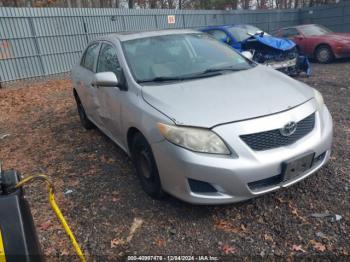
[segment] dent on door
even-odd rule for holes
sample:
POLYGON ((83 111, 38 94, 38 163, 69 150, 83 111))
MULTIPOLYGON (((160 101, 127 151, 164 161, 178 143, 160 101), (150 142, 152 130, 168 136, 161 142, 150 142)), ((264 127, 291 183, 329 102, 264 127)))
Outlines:
POLYGON ((97 89, 91 85, 91 83, 90 79, 86 81, 88 82, 81 81, 82 84, 81 84, 80 88, 82 92, 81 91, 80 93, 78 89, 79 96, 82 93, 84 97, 80 97, 83 102, 84 100, 83 105, 87 114, 90 119, 98 125, 100 125, 101 121, 99 115, 100 115, 99 111, 101 110, 101 106, 98 98, 97 89))
POLYGON ((99 104, 98 113, 102 123, 103 128, 108 135, 117 140, 119 140, 120 134, 120 113, 121 109, 120 108, 120 104, 118 100, 119 89, 116 87, 100 87, 98 94, 98 106, 99 104))

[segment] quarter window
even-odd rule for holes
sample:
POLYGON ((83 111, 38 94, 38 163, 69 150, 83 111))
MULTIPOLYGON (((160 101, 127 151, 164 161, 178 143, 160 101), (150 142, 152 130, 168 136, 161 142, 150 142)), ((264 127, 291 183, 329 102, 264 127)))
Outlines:
POLYGON ((98 54, 98 48, 99 44, 97 43, 89 46, 86 50, 84 56, 82 60, 81 65, 82 66, 91 71, 94 71, 94 64, 98 54))
POLYGON ((116 75, 119 67, 120 67, 117 56, 117 52, 115 48, 112 46, 108 44, 102 44, 102 46, 99 57, 97 67, 97 72, 114 72, 116 75))

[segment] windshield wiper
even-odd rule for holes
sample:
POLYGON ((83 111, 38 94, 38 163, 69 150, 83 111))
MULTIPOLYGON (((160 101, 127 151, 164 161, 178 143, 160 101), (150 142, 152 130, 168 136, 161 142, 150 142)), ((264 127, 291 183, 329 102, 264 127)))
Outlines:
POLYGON ((229 67, 215 68, 211 68, 207 69, 204 71, 198 74, 205 74, 218 72, 227 71, 238 71, 247 69, 249 68, 244 67, 236 68, 231 66, 229 67))
MULTIPOLYGON (((201 72, 199 73, 186 75, 174 77, 157 77, 150 79, 146 80, 142 80, 138 81, 138 83, 142 83, 159 82, 177 81, 181 81, 194 79, 208 77, 220 75, 221 73, 217 71, 210 71, 206 72, 201 72)), ((221 69, 220 71, 222 71, 221 69)))
POLYGON ((216 75, 221 75, 223 71, 239 71, 249 69, 249 66, 247 69, 246 67, 242 68, 227 67, 223 67, 221 68, 210 68, 198 73, 197 73, 186 75, 171 77, 163 77, 165 76, 160 77, 156 77, 151 79, 143 80, 138 81, 138 83, 143 83, 160 82, 177 81, 181 81, 195 79, 209 77, 218 76, 216 75))
POLYGON ((183 77, 156 77, 154 78, 145 80, 141 80, 137 82, 140 83, 156 82, 160 82, 175 81, 182 81, 183 79, 183 77))

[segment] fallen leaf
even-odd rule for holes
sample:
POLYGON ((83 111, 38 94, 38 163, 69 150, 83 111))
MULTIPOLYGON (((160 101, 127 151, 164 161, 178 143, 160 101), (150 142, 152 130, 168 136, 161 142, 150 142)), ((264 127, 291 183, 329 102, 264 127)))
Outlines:
POLYGON ((116 202, 119 201, 119 198, 113 197, 112 200, 112 202, 116 202))
POLYGON ((293 245, 292 248, 293 251, 301 252, 305 253, 306 252, 302 247, 301 245, 293 245))
POLYGON ((264 239, 267 241, 273 242, 273 240, 272 236, 268 234, 264 234, 264 239))
POLYGON ((230 221, 221 220, 221 218, 219 221, 218 219, 214 225, 215 230, 216 229, 223 230, 224 232, 237 234, 242 233, 247 231, 247 229, 242 223, 240 226, 236 226, 230 223, 230 221))
POLYGON ((323 252, 326 250, 326 246, 321 243, 314 240, 310 240, 310 242, 309 240, 310 244, 312 244, 314 249, 318 251, 323 252))
POLYGON ((69 254, 69 252, 68 251, 64 249, 65 250, 61 251, 60 255, 63 256, 68 256, 69 254))
POLYGON ((222 248, 223 252, 227 255, 230 254, 234 254, 236 253, 236 249, 234 247, 227 245, 223 245, 222 248))
POLYGON ((300 215, 297 208, 295 207, 291 201, 288 202, 288 206, 292 211, 290 212, 294 215, 304 223, 306 224, 310 224, 309 223, 306 218, 300 215))
POLYGON ((121 245, 124 245, 126 243, 125 240, 121 239, 115 239, 111 240, 111 248, 113 248, 117 247, 121 245))
POLYGON ((52 226, 52 222, 51 221, 47 221, 43 223, 42 223, 37 227, 42 230, 46 230, 52 226))
POLYGON ((44 255, 47 256, 52 256, 54 254, 55 250, 53 247, 46 247, 43 252, 44 252, 44 255))
POLYGON ((156 238, 154 242, 157 246, 161 248, 166 246, 166 241, 164 239, 157 237, 156 238))

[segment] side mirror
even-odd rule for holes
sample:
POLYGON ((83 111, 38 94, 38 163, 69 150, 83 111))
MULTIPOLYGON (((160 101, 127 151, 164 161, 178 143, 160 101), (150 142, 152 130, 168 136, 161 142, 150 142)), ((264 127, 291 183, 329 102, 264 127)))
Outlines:
POLYGON ((95 74, 94 79, 92 82, 92 85, 98 87, 98 86, 109 87, 117 87, 119 86, 119 82, 117 77, 116 77, 115 73, 111 72, 101 72, 95 74))
POLYGON ((296 35, 295 38, 299 40, 303 40, 304 38, 304 36, 300 35, 296 35))
POLYGON ((241 54, 246 58, 250 60, 252 60, 253 56, 253 54, 249 51, 243 51, 241 54))

